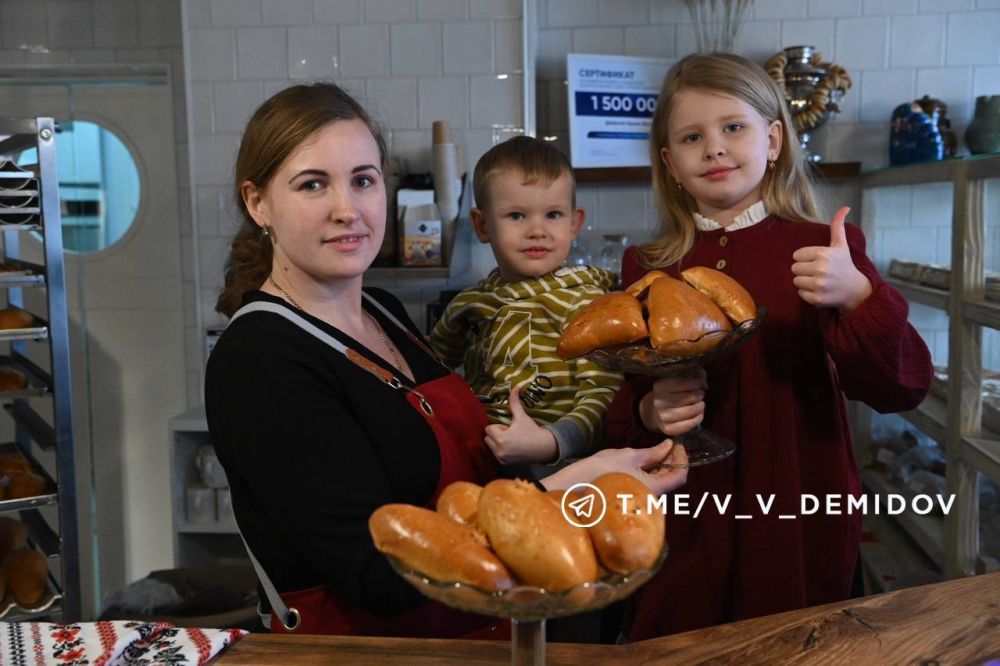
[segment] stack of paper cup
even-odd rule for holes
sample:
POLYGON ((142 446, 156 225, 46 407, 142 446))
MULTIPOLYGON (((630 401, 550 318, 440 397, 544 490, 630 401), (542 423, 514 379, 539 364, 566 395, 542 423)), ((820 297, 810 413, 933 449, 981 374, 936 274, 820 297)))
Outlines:
POLYGON ((433 126, 433 171, 436 203, 440 212, 446 236, 458 215, 459 200, 461 193, 461 184, 456 146, 452 140, 450 128, 445 121, 434 121, 433 126))

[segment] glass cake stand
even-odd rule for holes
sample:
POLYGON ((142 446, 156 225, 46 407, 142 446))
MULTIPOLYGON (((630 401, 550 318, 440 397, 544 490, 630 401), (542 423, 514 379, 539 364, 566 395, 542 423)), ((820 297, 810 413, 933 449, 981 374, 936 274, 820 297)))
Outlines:
MULTIPOLYGON (((653 349, 648 341, 596 350, 587 354, 586 358, 604 367, 632 374, 648 375, 658 377, 686 378, 694 376, 702 368, 727 356, 747 342, 760 326, 766 314, 766 307, 760 306, 754 318, 743 322, 728 331, 712 331, 695 340, 676 342, 669 354, 653 349), (707 340, 717 340, 716 344, 706 351, 692 354, 684 353, 686 347, 703 344, 707 340)), ((687 433, 673 437, 674 442, 684 447, 689 462, 663 464, 662 467, 695 467, 719 461, 729 457, 735 452, 735 443, 698 426, 687 433)))
POLYGON ((545 662, 545 619, 568 616, 599 609, 629 596, 650 579, 661 567, 667 555, 668 548, 665 542, 663 549, 651 568, 624 575, 609 573, 597 581, 584 583, 559 592, 552 592, 534 586, 518 585, 503 591, 490 591, 462 583, 437 581, 411 569, 391 556, 386 555, 393 568, 406 580, 428 598, 459 610, 483 615, 510 619, 512 626, 512 654, 511 663, 515 666, 542 666, 545 662))

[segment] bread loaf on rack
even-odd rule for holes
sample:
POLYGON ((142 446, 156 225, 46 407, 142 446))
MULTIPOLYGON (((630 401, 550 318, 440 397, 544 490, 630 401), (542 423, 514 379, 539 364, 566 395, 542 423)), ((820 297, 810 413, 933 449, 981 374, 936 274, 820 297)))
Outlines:
POLYGON ((6 308, 0 309, 0 329, 17 329, 30 327, 34 322, 34 318, 32 314, 20 308, 11 306, 6 308))
POLYGON ((36 550, 26 549, 22 549, 9 552, 1 563, 6 575, 8 589, 15 602, 22 608, 31 608, 36 606, 45 598, 48 576, 48 570, 45 556, 36 550))

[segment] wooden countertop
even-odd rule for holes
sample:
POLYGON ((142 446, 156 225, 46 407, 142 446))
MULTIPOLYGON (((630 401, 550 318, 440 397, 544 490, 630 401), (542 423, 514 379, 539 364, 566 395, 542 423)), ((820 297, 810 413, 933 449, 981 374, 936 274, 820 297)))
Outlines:
MULTIPOLYGON (((671 663, 695 664, 704 662, 741 664, 778 663, 816 664, 841 663, 873 663, 981 664, 1000 657, 1000 573, 993 573, 784 613, 621 646, 564 644, 547 644, 547 664, 601 663, 608 666, 671 663)), ((505 642, 252 634, 246 637, 212 663, 227 666, 239 665, 336 664, 352 665, 451 664, 466 666, 510 663, 510 644, 505 642)))

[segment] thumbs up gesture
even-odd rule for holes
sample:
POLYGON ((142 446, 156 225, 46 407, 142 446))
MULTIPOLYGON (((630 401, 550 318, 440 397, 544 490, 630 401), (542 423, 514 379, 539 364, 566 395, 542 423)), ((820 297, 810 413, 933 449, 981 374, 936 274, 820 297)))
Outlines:
POLYGON ((505 465, 513 465, 529 463, 545 463, 555 461, 558 456, 558 448, 554 434, 550 431, 538 425, 526 412, 519 398, 519 387, 514 387, 511 391, 509 398, 511 421, 510 425, 492 424, 485 428, 485 441, 499 462, 505 465))
POLYGON ((793 255, 794 262, 791 269, 794 276, 793 283, 798 289, 798 294, 805 302, 819 307, 838 308, 842 314, 847 314, 859 305, 872 291, 871 283, 854 265, 846 237, 845 220, 850 211, 849 207, 841 207, 830 224, 831 236, 829 247, 813 246, 799 248, 793 255))

